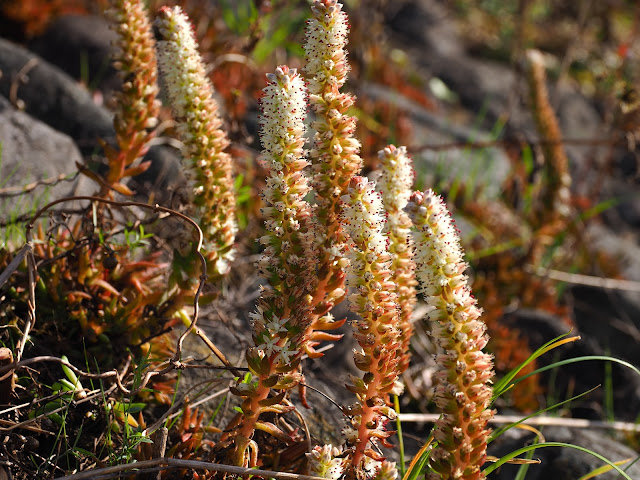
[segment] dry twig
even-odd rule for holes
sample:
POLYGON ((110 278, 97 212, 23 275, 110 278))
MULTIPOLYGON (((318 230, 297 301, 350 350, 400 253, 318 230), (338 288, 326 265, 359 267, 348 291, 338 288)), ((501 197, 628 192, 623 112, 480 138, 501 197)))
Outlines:
MULTIPOLYGON (((640 425, 634 423, 617 421, 612 422, 573 418, 567 418, 543 416, 537 416, 528 419, 523 423, 531 425, 544 426, 562 426, 572 428, 581 428, 610 429, 619 431, 640 432, 640 425)), ((419 422, 432 423, 438 420, 440 414, 424 414, 402 413, 397 416, 401 422, 419 422)), ((522 417, 511 415, 495 415, 490 422, 496 424, 508 424, 522 421, 522 417)))
POLYGON ((633 292, 640 292, 640 282, 619 279, 615 279, 578 274, 543 268, 542 267, 536 268, 532 266, 527 266, 527 271, 539 276, 548 278, 552 280, 574 284, 582 285, 614 290, 621 290, 633 292))
POLYGON ((279 472, 250 468, 246 468, 200 461, 176 459, 172 458, 159 458, 150 460, 142 461, 96 469, 56 478, 55 480, 67 480, 102 479, 117 476, 122 472, 134 470, 142 471, 148 469, 155 469, 159 467, 164 469, 171 468, 188 468, 196 470, 204 470, 231 473, 237 475, 248 475, 257 476, 265 478, 275 478, 281 480, 322 480, 321 478, 307 475, 279 472))
POLYGON ((41 186, 49 186, 56 185, 64 181, 74 181, 77 177, 79 173, 77 172, 73 174, 69 174, 63 173, 53 177, 33 182, 23 186, 8 187, 0 189, 0 197, 10 197, 22 195, 30 192, 41 186))

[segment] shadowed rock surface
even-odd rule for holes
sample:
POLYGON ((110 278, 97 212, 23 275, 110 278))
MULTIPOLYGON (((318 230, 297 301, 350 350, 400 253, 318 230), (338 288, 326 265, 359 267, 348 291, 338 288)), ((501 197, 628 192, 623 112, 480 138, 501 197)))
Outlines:
POLYGON ((84 156, 97 152, 97 138, 113 140, 112 114, 95 104, 89 92, 79 86, 74 80, 61 70, 23 48, 0 38, 0 70, 4 73, 0 79, 0 93, 27 113, 57 130, 73 138, 84 156))
POLYGON ((112 65, 111 57, 115 50, 113 44, 117 39, 117 35, 110 27, 110 22, 103 17, 82 15, 66 15, 55 20, 42 35, 36 38, 29 46, 31 50, 52 64, 58 67, 78 81, 85 83, 91 88, 97 88, 108 97, 111 92, 120 88, 121 81, 118 77, 118 72, 112 65))
POLYGON ((0 180, 2 189, 17 194, 0 200, 2 206, 0 213, 0 221, 6 221, 12 216, 30 212, 52 200, 73 194, 90 194, 93 187, 85 177, 75 178, 76 162, 82 163, 82 158, 73 140, 66 135, 55 130, 25 113, 13 108, 7 99, 0 95, 0 140, 2 144, 2 161, 0 165, 0 180), (31 183, 62 176, 68 180, 60 180, 49 186, 42 185, 25 194, 17 195, 19 188, 31 183))
MULTIPOLYGON (((99 157, 102 151, 97 140, 102 139, 114 145, 115 137, 113 125, 113 114, 103 107, 96 104, 89 92, 66 73, 25 49, 13 43, 0 39, 0 94, 9 99, 21 110, 52 128, 51 132, 60 132, 71 138, 86 161, 94 168, 100 168, 99 157)), ((148 195, 155 191, 156 202, 170 201, 171 189, 185 181, 179 167, 180 157, 176 150, 166 146, 158 145, 151 148, 146 158, 152 162, 151 167, 135 182, 141 193, 148 195)), ((52 156, 59 156, 60 152, 50 145, 52 156)), ((73 172, 75 162, 70 159, 68 172, 73 172)), ((47 140, 41 139, 39 144, 45 144, 47 140)))

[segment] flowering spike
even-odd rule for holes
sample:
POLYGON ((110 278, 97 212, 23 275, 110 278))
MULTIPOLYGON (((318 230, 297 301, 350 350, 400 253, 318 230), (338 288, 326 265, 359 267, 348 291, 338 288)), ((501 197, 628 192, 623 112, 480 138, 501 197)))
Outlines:
POLYGON ((109 170, 105 177, 106 183, 119 191, 123 191, 120 181, 124 177, 140 173, 147 168, 148 163, 132 168, 127 168, 146 153, 148 144, 154 134, 148 130, 156 126, 160 103, 156 98, 158 93, 157 78, 157 65, 155 51, 155 42, 144 4, 141 0, 112 0, 111 6, 106 13, 114 22, 114 29, 119 37, 116 43, 115 65, 125 76, 121 92, 117 94, 116 112, 114 118, 114 126, 119 149, 118 153, 106 148, 106 153, 109 160, 109 170))
POLYGON ((348 388, 356 394, 360 405, 360 414, 353 417, 352 424, 346 431, 347 440, 355 446, 351 462, 356 471, 362 470, 365 461, 364 457, 373 455, 369 444, 379 439, 384 446, 387 438, 393 432, 385 432, 384 425, 394 414, 393 410, 385 404, 385 398, 394 386, 398 376, 397 368, 399 343, 398 312, 393 283, 390 279, 389 262, 390 258, 387 248, 388 238, 382 233, 385 222, 381 197, 375 190, 375 184, 362 177, 356 176, 351 180, 347 194, 341 198, 344 203, 343 222, 352 240, 351 263, 347 284, 354 293, 349 296, 352 311, 357 312, 361 319, 354 323, 354 335, 362 350, 354 354, 358 368, 365 371, 362 379, 354 378, 348 388))
MULTIPOLYGON (((267 246, 259 263, 260 272, 267 278, 283 303, 288 306, 304 297, 314 286, 314 277, 310 274, 315 264, 315 254, 310 227, 310 205, 303 199, 309 190, 308 181, 303 171, 308 164, 304 157, 304 141, 306 106, 306 89, 303 81, 296 71, 285 66, 279 66, 274 73, 267 76, 269 83, 265 89, 262 101, 263 113, 259 120, 261 127, 260 137, 264 148, 261 156, 269 169, 264 197, 269 207, 262 209, 265 216, 265 226, 269 233, 261 241, 267 246)), ((258 335, 262 329, 257 318, 254 327, 254 336, 258 335)), ((269 298, 272 292, 265 292, 262 298, 269 298)), ((293 324, 289 323, 287 327, 292 328, 293 324)), ((281 326, 282 332, 288 330, 281 326)))
POLYGON ((410 196, 414 178, 412 162, 404 146, 397 148, 393 145, 389 145, 378 153, 382 168, 382 174, 378 183, 377 188, 381 193, 387 216, 387 222, 385 229, 389 237, 389 251, 391 255, 391 268, 393 280, 396 286, 397 302, 400 307, 400 326, 401 358, 398 365, 399 376, 408 368, 410 356, 409 349, 410 340, 413 329, 411 322, 411 318, 416 301, 415 296, 415 289, 416 281, 414 275, 415 265, 413 261, 413 246, 410 239, 411 220, 403 210, 407 203, 410 196))
POLYGON ((411 195, 406 210, 418 231, 414 236, 416 269, 422 290, 427 302, 433 309, 429 314, 429 319, 434 322, 432 330, 437 343, 445 352, 437 356, 439 370, 436 376, 440 380, 433 399, 443 414, 436 424, 434 436, 439 443, 432 454, 431 467, 441 475, 442 480, 456 479, 473 480, 485 478, 480 469, 486 459, 486 440, 490 431, 486 426, 493 413, 489 408, 492 394, 490 382, 493 375, 492 356, 481 352, 488 340, 485 324, 479 320, 481 314, 467 284, 467 278, 463 273, 467 266, 462 259, 463 253, 459 243, 459 237, 443 200, 432 191, 416 192, 411 195))
POLYGON ((311 8, 312 16, 307 25, 305 49, 306 65, 304 69, 308 82, 310 104, 316 115, 312 126, 315 131, 314 146, 310 154, 312 160, 313 182, 317 203, 316 216, 318 224, 317 241, 320 246, 320 256, 317 268, 319 283, 313 302, 321 316, 343 299, 346 261, 343 257, 346 236, 340 223, 342 211, 340 199, 346 192, 351 178, 359 172, 363 163, 359 155, 360 144, 354 137, 356 118, 346 115, 347 110, 353 103, 354 99, 351 95, 339 92, 345 81, 349 68, 346 58, 346 48, 348 29, 347 15, 342 11, 342 4, 334 0, 314 0, 311 8))
POLYGON ((224 150, 228 145, 227 137, 221 129, 222 122, 218 114, 218 108, 213 96, 213 88, 205 72, 204 64, 199 54, 191 23, 179 7, 161 7, 156 22, 161 39, 158 43, 158 60, 166 87, 167 96, 178 121, 178 128, 190 159, 190 170, 195 204, 206 243, 204 247, 209 266, 209 274, 215 277, 226 274, 234 254, 233 247, 236 232, 235 203, 231 158, 224 150))
MULTIPOLYGON (((537 227, 542 227, 546 230, 544 237, 550 238, 565 228, 566 224, 571 212, 570 203, 570 192, 571 178, 569 170, 568 159, 563 145, 561 131, 555 114, 549 100, 549 96, 546 84, 546 75, 543 56, 539 50, 528 50, 526 54, 527 66, 527 75, 530 87, 532 102, 532 112, 537 125, 539 136, 547 141, 543 145, 545 160, 546 183, 543 187, 542 203, 537 214, 537 227)), ((534 255, 540 256, 543 250, 538 248, 534 255)), ((537 263, 535 258, 532 262, 537 263)))
POLYGON ((267 234, 260 239, 266 248, 258 264, 261 273, 269 282, 272 288, 264 291, 259 299, 256 312, 250 315, 255 347, 246 352, 247 363, 258 378, 250 389, 238 387, 234 391, 243 397, 241 420, 229 436, 235 437, 235 447, 232 451, 233 462, 238 465, 247 464, 247 454, 253 432, 262 423, 257 420, 263 412, 284 412, 288 407, 280 404, 285 395, 268 398, 271 389, 285 390, 295 387, 302 377, 296 370, 308 339, 308 328, 311 320, 310 295, 316 282, 313 274, 315 263, 315 251, 310 231, 310 205, 303 199, 310 189, 303 170, 308 164, 304 157, 304 121, 306 110, 304 82, 294 69, 281 65, 275 72, 267 75, 268 82, 262 101, 263 113, 259 121, 261 125, 262 157, 268 168, 266 188, 263 196, 269 206, 263 209, 267 234))
POLYGON ((346 58, 346 45, 348 41, 348 33, 349 29, 347 15, 342 9, 343 5, 336 0, 314 0, 311 8, 313 16, 308 23, 307 30, 307 40, 304 47, 307 63, 304 69, 309 75, 309 90, 312 95, 323 94, 332 89, 336 91, 344 85, 349 68, 346 58))

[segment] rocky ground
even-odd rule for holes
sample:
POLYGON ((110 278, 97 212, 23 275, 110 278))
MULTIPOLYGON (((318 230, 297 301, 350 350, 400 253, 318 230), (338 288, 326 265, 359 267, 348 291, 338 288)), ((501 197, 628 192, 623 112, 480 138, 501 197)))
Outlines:
MULTIPOLYGON (((112 114, 104 102, 119 85, 119 79, 109 64, 113 34, 101 16, 61 16, 34 38, 0 39, 0 140, 3 149, 0 170, 0 222, 6 225, 49 199, 71 194, 91 194, 95 188, 86 177, 76 175, 76 163, 99 168, 101 152, 97 139, 113 140, 112 114), (50 186, 39 186, 17 196, 22 186, 44 179, 59 179, 50 186), (83 58, 90 78, 100 79, 89 88, 81 83, 83 58)), ((384 15, 380 34, 388 49, 405 54, 407 68, 417 76, 424 95, 433 100, 433 107, 422 105, 409 96, 362 74, 351 79, 352 88, 359 97, 381 102, 398 110, 412 125, 408 140, 422 185, 432 181, 472 175, 488 198, 498 198, 515 167, 504 144, 497 143, 475 155, 458 148, 442 152, 426 147, 441 144, 491 141, 497 138, 535 141, 538 135, 527 106, 522 77, 510 62, 487 58, 471 48, 460 27, 461 20, 446 3, 426 0, 402 0, 380 8, 384 15), (451 101, 434 94, 434 79, 442 83, 457 100, 451 101)), ((588 197, 593 205, 613 199, 612 206, 587 224, 583 233, 595 251, 605 251, 618 270, 620 279, 630 280, 625 289, 575 284, 563 285, 563 300, 573 325, 572 335, 580 335, 583 340, 560 350, 555 360, 577 356, 609 354, 640 367, 640 178, 638 154, 629 132, 620 132, 599 100, 583 94, 575 82, 550 83, 551 96, 564 138, 585 141, 622 136, 629 142, 610 145, 567 144, 566 148, 572 173, 574 198, 588 197)), ((216 344, 229 346, 231 361, 237 360, 247 341, 247 312, 251 310, 259 285, 258 278, 243 278, 238 289, 232 283, 217 312, 205 312, 201 322, 216 344), (223 310, 229 328, 221 328, 218 315, 223 310)), ((612 412, 603 412, 606 392, 602 389, 572 407, 572 415, 597 421, 612 413, 617 420, 635 422, 640 411, 640 378, 624 367, 614 364, 610 375, 614 386, 612 412)), ((133 183, 141 198, 153 194, 155 201, 167 201, 167 195, 181 180, 179 151, 160 141, 147 155, 153 166, 133 183)), ((596 460, 574 450, 549 448, 535 453, 543 464, 530 466, 528 479, 576 479, 601 464, 596 460)), ((621 435, 603 430, 556 428, 544 429, 545 439, 584 445, 611 459, 636 458, 638 454, 620 442, 621 435)), ((504 320, 535 348, 568 330, 560 319, 549 313, 513 305, 504 320)), ((310 368, 309 383, 348 404, 342 388, 350 363, 350 340, 346 339, 310 368)), ((553 382, 558 399, 569 391, 577 393, 606 382, 605 369, 599 362, 567 366, 541 383, 553 382)), ((312 392, 308 395, 315 408, 308 416, 309 423, 318 427, 317 436, 335 436, 335 430, 322 428, 328 424, 339 424, 341 413, 312 392)), ((490 452, 498 456, 527 442, 519 433, 499 440, 490 452)), ((513 478, 514 466, 504 467, 494 478, 513 478)), ((247 125, 255 125, 256 104, 249 106, 247 125)), ((634 465, 627 472, 633 478, 640 478, 640 466, 634 465)), ((258 147, 255 143, 241 146, 255 153, 258 147)), ((410 452, 420 445, 407 441, 410 452)), ((598 478, 619 478, 610 472, 598 478)), ((427 363, 416 366, 416 370, 430 368, 427 363)), ((407 427, 419 436, 421 428, 407 427)), ((412 401, 408 409, 421 402, 412 401)))

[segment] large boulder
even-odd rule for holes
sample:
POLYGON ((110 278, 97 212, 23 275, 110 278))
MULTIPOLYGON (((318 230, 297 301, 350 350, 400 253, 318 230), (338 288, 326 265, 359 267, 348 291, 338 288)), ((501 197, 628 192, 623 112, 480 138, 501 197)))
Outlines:
POLYGON ((32 116, 74 139, 83 155, 90 155, 98 151, 97 142, 99 138, 113 141, 114 133, 111 113, 95 104, 89 92, 61 70, 23 48, 0 38, 0 70, 3 74, 0 78, 0 93, 7 98, 16 106, 32 116))
MULTIPOLYGON (((102 150, 99 144, 99 138, 115 146, 115 134, 113 124, 113 114, 103 107, 95 103, 93 98, 87 90, 62 70, 24 48, 7 41, 0 39, 0 94, 9 99, 13 105, 52 128, 71 137, 77 146, 85 161, 94 159, 98 163, 91 168, 99 168, 102 163, 102 150)), ((179 154, 175 149, 162 145, 152 147, 146 158, 152 162, 151 168, 137 180, 134 188, 148 196, 154 192, 156 200, 165 203, 169 200, 172 188, 185 182, 181 171, 179 154)))
POLYGON ((0 165, 0 183, 2 192, 0 218, 3 222, 30 212, 48 201, 75 193, 90 193, 90 185, 86 178, 76 178, 76 162, 82 162, 82 158, 78 149, 72 139, 24 113, 13 108, 7 99, 0 95, 0 142, 2 146, 2 161, 0 165), (56 178, 59 180, 48 185, 41 184, 25 193, 20 193, 24 186, 39 181, 56 178))
POLYGON ((96 88, 107 94, 120 88, 121 81, 112 63, 112 58, 115 48, 113 44, 117 39, 117 34, 110 27, 109 23, 104 17, 89 15, 65 15, 56 19, 43 34, 32 41, 29 46, 30 50, 42 57, 91 89, 96 88))

